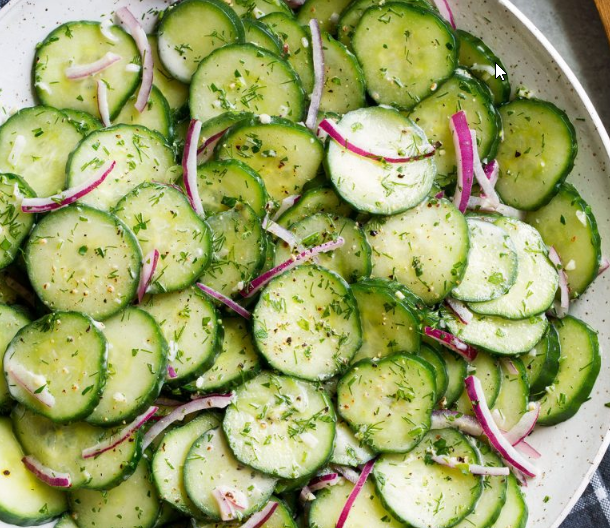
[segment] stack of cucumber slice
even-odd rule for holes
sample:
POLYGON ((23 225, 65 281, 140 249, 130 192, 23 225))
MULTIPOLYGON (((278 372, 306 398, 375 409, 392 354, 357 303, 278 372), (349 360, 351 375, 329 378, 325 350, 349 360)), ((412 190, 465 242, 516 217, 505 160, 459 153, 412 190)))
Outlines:
POLYGON ((154 33, 145 38, 142 28, 121 9, 119 24, 78 21, 59 26, 36 49, 33 79, 39 105, 16 112, 0 130, 0 521, 26 527, 57 519, 58 528, 244 527, 249 528, 524 528, 528 511, 520 485, 528 472, 515 469, 511 456, 539 456, 525 438, 536 425, 550 426, 571 418, 589 397, 601 366, 596 331, 567 312, 604 267, 594 214, 576 189, 566 181, 577 154, 576 132, 566 114, 550 102, 512 96, 509 81, 492 75, 499 60, 480 38, 455 28, 426 0, 310 0, 286 4, 281 0, 183 0, 160 13, 154 33), (481 384, 477 400, 464 387, 467 378, 481 384), (456 114, 467 120, 467 140, 455 124, 456 114), (318 118, 303 124, 308 107, 318 118), (492 417, 493 428, 482 418, 481 407, 492 417))

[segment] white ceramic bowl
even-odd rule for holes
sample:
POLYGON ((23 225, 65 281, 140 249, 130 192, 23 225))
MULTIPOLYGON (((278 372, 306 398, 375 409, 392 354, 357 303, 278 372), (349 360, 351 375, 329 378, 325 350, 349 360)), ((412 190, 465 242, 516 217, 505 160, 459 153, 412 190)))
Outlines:
MULTIPOLYGON (((569 177, 593 209, 602 235, 605 239, 604 254, 608 254, 610 234, 610 179, 608 175, 610 159, 610 141, 597 114, 575 75, 542 34, 507 0, 451 0, 458 26, 482 38, 502 59, 509 72, 513 89, 522 85, 533 91, 536 96, 554 102, 568 113, 577 130, 579 147, 575 168, 569 177)), ((585 488, 610 442, 610 410, 603 405, 610 400, 610 367, 603 356, 601 372, 590 401, 583 406, 576 417, 556 427, 537 430, 530 441, 544 456, 538 463, 543 472, 540 478, 531 482, 526 491, 530 515, 528 526, 532 528, 554 528, 559 526, 585 488)), ((69 20, 108 18, 116 8, 126 4, 138 15, 143 15, 148 29, 152 29, 157 11, 171 2, 160 0, 12 0, 0 13, 0 102, 10 109, 34 104, 31 86, 31 68, 35 45, 57 26, 69 20)), ((584 319, 599 331, 602 352, 609 349, 610 327, 606 319, 610 314, 610 271, 597 281, 573 307, 574 314, 584 319)))

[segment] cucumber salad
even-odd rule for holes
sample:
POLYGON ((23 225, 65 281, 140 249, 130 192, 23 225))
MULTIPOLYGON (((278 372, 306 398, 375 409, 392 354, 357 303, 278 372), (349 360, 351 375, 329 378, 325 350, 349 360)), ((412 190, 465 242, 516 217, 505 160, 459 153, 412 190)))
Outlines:
POLYGON ((15 112, 0 127, 0 522, 27 527, 51 522, 62 528, 525 528, 529 516, 523 486, 542 475, 537 460, 546 455, 527 438, 535 429, 569 420, 589 398, 601 366, 597 333, 568 310, 607 267, 593 212, 568 178, 577 154, 577 133, 563 110, 493 75, 499 59, 482 39, 456 28, 448 0, 183 0, 158 13, 150 35, 125 5, 95 21, 72 21, 57 27, 35 49, 32 82, 38 105, 15 112))

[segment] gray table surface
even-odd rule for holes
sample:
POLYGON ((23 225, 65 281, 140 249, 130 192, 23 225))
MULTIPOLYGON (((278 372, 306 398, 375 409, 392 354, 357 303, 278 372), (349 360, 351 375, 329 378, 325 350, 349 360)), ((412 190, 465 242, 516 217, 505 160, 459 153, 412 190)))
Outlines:
MULTIPOLYGON (((558 50, 579 79, 595 106, 607 130, 610 130, 610 47, 594 4, 593 0, 512 0, 515 5, 538 27, 558 50)), ((605 515, 591 525, 575 511, 562 527, 582 526, 604 528, 603 517, 607 519, 610 515, 605 515)), ((602 468, 610 466, 610 453, 602 464, 602 468)), ((7 3, 7 0, 0 0, 0 7, 7 3)), ((586 494, 596 495, 590 489, 586 494)), ((610 526, 606 521, 605 526, 610 526)))

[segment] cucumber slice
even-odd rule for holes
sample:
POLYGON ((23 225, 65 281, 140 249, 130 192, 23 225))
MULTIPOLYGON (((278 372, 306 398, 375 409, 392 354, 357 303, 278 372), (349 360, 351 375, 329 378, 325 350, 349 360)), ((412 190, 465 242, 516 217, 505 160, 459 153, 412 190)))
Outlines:
POLYGON ((0 174, 0 269, 4 268, 13 262, 17 256, 21 245, 23 241, 29 233, 34 223, 35 215, 21 212, 21 196, 34 197, 35 193, 25 182, 22 178, 14 174, 0 174))
POLYGON ((600 370, 600 354, 597 333, 585 323, 573 317, 569 316, 553 323, 558 333, 561 351, 559 362, 559 371, 552 385, 546 389, 546 395, 540 400, 541 408, 538 423, 542 425, 554 425, 572 417, 589 398, 600 370))
POLYGON ((492 410, 494 418, 501 430, 508 431, 517 424, 521 417, 528 410, 529 392, 529 386, 523 363, 519 358, 511 358, 511 362, 518 372, 517 374, 513 374, 505 362, 501 362, 502 381, 500 390, 492 410))
POLYGON ((297 17, 297 21, 302 25, 308 25, 310 20, 314 18, 318 20, 322 30, 331 34, 335 34, 339 17, 345 8, 349 5, 351 0, 307 0, 299 10, 297 17))
POLYGON ((506 204, 524 210, 535 210, 548 203, 558 191, 560 186, 572 169, 577 152, 576 133, 566 114, 552 103, 535 99, 517 99, 499 108, 504 128, 504 136, 497 153, 500 171, 496 187, 497 192, 506 204))
POLYGON ((111 209, 126 194, 142 182, 174 183, 180 174, 180 167, 175 165, 173 153, 162 136, 142 126, 126 125, 118 125, 89 134, 79 145, 71 155, 66 168, 68 187, 74 187, 88 180, 108 161, 116 161, 116 167, 102 184, 79 201, 100 209, 111 209))
POLYGON ((162 387, 166 372, 167 356, 167 345, 155 320, 146 312, 134 307, 129 307, 122 312, 105 321, 102 331, 108 342, 108 366, 106 383, 100 401, 91 414, 87 417, 87 421, 95 425, 106 426, 117 425, 130 422, 150 405, 158 396, 162 387))
POLYGON ((520 358, 524 364, 527 379, 530 386, 530 399, 540 399, 545 393, 545 389, 552 384, 556 377, 559 369, 560 349, 559 338, 556 328, 551 323, 546 334, 541 340, 529 353, 525 354, 520 358))
POLYGON ((342 421, 338 421, 336 425, 336 434, 333 451, 330 462, 336 464, 356 467, 366 463, 375 456, 375 452, 358 440, 348 425, 342 421))
POLYGON ((293 206, 284 212, 277 221, 281 226, 288 228, 294 224, 314 214, 323 212, 336 214, 340 216, 349 217, 353 210, 339 198, 332 188, 315 188, 306 191, 293 206))
POLYGON ((41 106, 23 109, 10 117, 0 129, 0 172, 18 173, 39 197, 50 196, 59 192, 65 188, 65 166, 71 152, 82 139, 82 135, 63 113, 53 108, 41 106))
POLYGON ((210 214, 214 214, 226 211, 230 209, 229 205, 236 201, 248 204, 260 218, 266 214, 266 205, 269 200, 264 183, 257 172, 239 160, 231 159, 230 160, 218 161, 206 163, 198 168, 198 177, 197 184, 204 211, 210 214))
POLYGON ((186 107, 188 101, 189 91, 189 86, 174 78, 166 69, 163 64, 159 55, 158 36, 155 34, 147 36, 150 44, 153 57, 154 71, 154 82, 156 87, 161 91, 167 102, 172 113, 176 114, 186 107))
POLYGON ((497 77, 495 75, 495 65, 499 65, 506 73, 507 69, 502 62, 482 40, 475 36, 463 30, 457 30, 460 45, 459 50, 459 64, 468 68, 472 74, 487 85, 493 95, 493 102, 497 105, 507 102, 510 96, 511 90, 508 74, 497 77))
POLYGON ((189 83, 201 61, 211 54, 215 50, 227 44, 243 42, 244 38, 244 30, 238 15, 223 2, 219 0, 186 0, 167 9, 161 20, 157 31, 159 56, 164 67, 174 78, 184 83, 189 83))
POLYGON ((482 83, 463 70, 458 70, 450 79, 445 82, 430 96, 413 108, 409 116, 414 122, 424 130, 430 142, 440 142, 441 146, 436 152, 435 159, 439 176, 446 176, 455 173, 457 166, 455 148, 450 127, 448 125, 451 116, 461 110, 466 111, 469 127, 476 132, 478 152, 481 159, 492 159, 497 151, 502 125, 499 113, 495 108, 488 88, 482 83))
POLYGON ((92 115, 86 112, 70 109, 62 109, 62 112, 66 115, 68 119, 77 129, 81 133, 83 137, 85 137, 94 131, 104 128, 104 126, 101 121, 92 115))
MULTIPOLYGON (((162 501, 161 506, 160 512, 154 525, 154 528, 190 528, 185 525, 182 525, 181 522, 182 517, 178 511, 167 503, 162 501)), ((184 519, 183 522, 187 522, 184 519)))
POLYGON ((417 356, 398 354, 377 361, 365 359, 356 364, 341 378, 337 390, 337 406, 340 416, 349 423, 356 434, 356 438, 378 452, 408 452, 418 444, 430 428, 432 410, 436 402, 435 376, 431 366, 417 356))
POLYGON ((267 474, 286 479, 296 479, 309 476, 326 464, 332 453, 336 420, 333 408, 324 392, 319 391, 315 385, 289 377, 266 372, 247 382, 236 390, 233 402, 227 409, 223 423, 223 427, 232 451, 239 461, 267 474), (273 442, 273 438, 282 438, 282 442, 273 442))
POLYGON ((73 519, 70 514, 64 514, 59 520, 55 526, 55 528, 78 528, 78 526, 73 519))
MULTIPOLYGON (((468 375, 476 375, 481 382, 488 406, 493 407, 501 390, 502 382, 502 370, 497 360, 484 352, 479 351, 476 358, 472 361, 468 363, 467 370, 468 375)), ((472 405, 465 391, 464 390, 456 403, 456 409, 463 414, 473 415, 472 405)))
MULTIPOLYGON (((363 157, 348 150, 336 142, 329 140, 325 160, 326 171, 340 196, 358 211, 374 214, 394 214, 414 207, 424 199, 430 190, 436 173, 434 162, 431 157, 403 164, 387 163, 363 157)), ((412 122, 393 109, 382 107, 372 107, 364 109, 356 110, 343 116, 338 125, 347 141, 364 146, 371 152, 388 150, 388 145, 405 156, 416 155, 427 149, 428 142, 423 131, 412 122)))
MULTIPOLYGON (((5 352, 11 341, 17 332, 26 325, 30 323, 30 318, 26 315, 25 311, 16 307, 11 307, 0 303, 0 364, 2 364, 5 352)), ((5 376, 0 374, 0 414, 9 411, 13 404, 13 402, 5 376)))
POLYGON ((212 233, 212 255, 210 265, 200 277, 201 282, 227 296, 234 296, 252 279, 258 275, 264 263, 267 241, 259 218, 252 208, 246 204, 238 203, 233 209, 208 217, 207 221, 212 233))
POLYGON ((445 348, 440 348, 439 353, 445 362, 447 371, 448 383, 444 396, 441 400, 441 406, 447 408, 453 406, 463 392, 464 388, 464 380, 467 375, 468 364, 463 358, 445 348))
MULTIPOLYGON (((403 524, 396 520, 390 512, 385 508, 371 479, 366 482, 355 500, 343 528, 404 528, 403 524)), ((309 528, 335 528, 343 508, 354 486, 350 482, 343 480, 338 484, 322 491, 317 495, 316 500, 312 503, 309 515, 309 528)))
POLYGON ((558 286, 558 274, 555 267, 548 258, 548 250, 542 238, 536 229, 522 222, 504 217, 496 219, 494 224, 504 229, 512 240, 518 259, 518 267, 516 279, 513 285, 507 293, 495 299, 483 302, 469 303, 470 309, 478 314, 485 315, 496 315, 511 319, 524 319, 544 312, 552 305, 558 286))
POLYGON ((166 383, 176 384, 180 385, 195 378, 207 370, 213 363, 220 349, 222 338, 222 328, 218 314, 212 302, 195 286, 182 291, 145 297, 140 307, 153 316, 159 325, 165 339, 169 346, 168 362, 174 369, 177 376, 173 379, 166 379, 166 383))
POLYGON ((122 427, 108 429, 96 427, 82 422, 66 425, 57 424, 40 415, 28 410, 19 404, 14 409, 11 416, 15 434, 25 453, 33 455, 44 465, 57 472, 65 472, 71 475, 72 489, 80 488, 99 489, 107 490, 117 485, 133 473, 141 456, 141 432, 136 433, 132 438, 93 458, 82 459, 82 451, 95 445, 120 432, 122 427))
POLYGON ((506 319, 502 317, 473 314, 473 320, 465 326, 451 310, 441 309, 442 316, 450 332, 469 344, 482 348, 493 354, 514 356, 528 352, 537 344, 546 332, 548 325, 548 321, 544 313, 524 319, 518 320, 506 319))
POLYGON ((323 95, 320 104, 320 112, 333 112, 341 114, 366 106, 366 85, 362 68, 354 55, 342 44, 334 39, 329 33, 322 32, 322 42, 324 57, 325 74, 323 95))
POLYGON ((25 257, 28 274, 33 288, 43 302, 52 310, 71 310, 85 313, 96 319, 104 319, 123 309, 134 297, 139 280, 141 260, 141 253, 136 239, 129 229, 113 215, 84 205, 73 205, 47 215, 34 228, 25 248, 25 257))
MULTIPOLYGON (((276 497, 271 497, 271 500, 278 503, 278 505, 273 514, 258 528, 297 528, 297 525, 293 519, 291 511, 284 502, 276 497)), ((191 522, 190 528, 239 528, 244 523, 217 522, 192 519, 191 522)))
MULTIPOLYGON (((114 38, 112 42, 101 32, 101 24, 97 22, 80 21, 65 23, 54 30, 37 47, 33 65, 34 87, 37 97, 43 104, 59 108, 67 108, 86 112, 100 118, 97 99, 97 81, 103 81, 108 87, 108 106, 111 120, 116 117, 128 98, 135 92, 142 76, 140 71, 130 71, 129 64, 140 64, 141 60, 134 40, 118 26, 111 26, 108 30, 114 38), (67 79, 65 72, 67 67, 93 63, 109 52, 117 55, 122 58, 98 74, 78 80, 67 79)), ((38 192, 42 196, 53 194, 38 192)))
POLYGON ((430 10, 404 3, 389 2, 381 6, 371 7, 364 12, 352 35, 352 47, 363 69, 369 94, 377 104, 387 104, 409 109, 434 92, 439 84, 452 75, 457 65, 458 42, 452 30, 440 16, 430 10))
POLYGON ((257 353, 248 327, 241 318, 223 318, 224 337, 221 351, 211 368, 198 377, 194 382, 183 388, 189 391, 204 393, 214 392, 223 393, 241 384, 255 376, 261 370, 261 362, 257 353))
MULTIPOLYGON (((228 111, 203 123, 200 136, 200 143, 199 147, 203 148, 204 142, 217 134, 225 132, 234 125, 238 123, 256 117, 250 112, 234 112, 228 111)), ((212 158, 214 149, 218 141, 213 141, 201 151, 200 155, 208 159, 212 158)), ((179 150, 182 154, 183 148, 179 150)), ((185 137, 186 135, 186 126, 185 128, 185 137)), ((185 123, 188 125, 188 121, 185 123)))
POLYGON ((284 57, 297 73, 300 79, 302 87, 306 94, 311 94, 314 86, 314 78, 313 61, 309 37, 305 30, 293 16, 285 13, 276 12, 265 16, 261 20, 276 36, 281 42, 284 57))
POLYGON ((245 42, 252 44, 265 49, 277 55, 281 55, 283 51, 283 45, 279 38, 262 22, 254 19, 246 18, 242 20, 245 32, 245 42))
POLYGON ((0 418, 0 444, 2 448, 0 452, 0 469, 2 477, 0 481, 0 521, 21 526, 30 526, 43 524, 65 511, 67 507, 66 495, 61 491, 52 488, 41 482, 30 472, 26 468, 21 461, 24 455, 21 447, 13 433, 10 418, 0 418))
POLYGON ((315 177, 323 157, 323 146, 314 134, 303 126, 292 123, 284 119, 272 118, 271 122, 263 124, 259 119, 253 119, 242 123, 229 130, 217 147, 217 159, 239 159, 258 172, 265 183, 267 191, 272 199, 280 201, 288 196, 301 193, 304 185, 315 177))
POLYGON ((468 226, 464 216, 446 199, 426 201, 415 208, 397 215, 372 220, 364 227, 372 250, 373 276, 393 279, 403 284, 429 305, 438 303, 460 282, 467 264, 469 247, 468 226))
POLYGON ((283 373, 310 380, 323 380, 331 378, 345 369, 362 343, 362 330, 356 301, 347 283, 337 274, 320 266, 303 264, 273 279, 264 290, 253 313, 253 334, 257 348, 273 368, 283 373))
POLYGON ((573 298, 580 296, 597 276, 601 259, 601 241, 596 221, 591 209, 572 185, 565 183, 560 188, 557 195, 545 206, 534 212, 528 213, 526 218, 527 222, 536 228, 547 245, 555 247, 561 258, 567 276, 570 293, 573 298))
POLYGON ((209 227, 194 211, 184 193, 174 187, 155 183, 142 183, 119 201, 113 212, 130 228, 137 238, 143 254, 146 255, 157 248, 160 255, 159 262, 147 291, 152 294, 182 290, 192 284, 203 272, 210 262, 212 251, 212 238, 209 227))
POLYGON ((163 438, 152 459, 152 472, 154 481, 160 497, 179 511, 193 517, 202 517, 201 513, 189 498, 186 492, 184 480, 184 468, 190 448, 201 435, 220 424, 218 418, 213 413, 204 413, 185 425, 171 430, 163 438))
POLYGON ((506 493, 506 501, 497 520, 491 528, 526 528, 528 517, 528 510, 526 501, 524 496, 515 477, 511 474, 508 478, 508 485, 506 493))
POLYGON ((352 285, 352 290, 357 303, 362 325, 363 339, 362 345, 351 362, 356 362, 365 358, 381 358, 399 352, 418 353, 420 345, 420 336, 418 322, 410 308, 399 299, 390 289, 376 283, 365 280, 352 285))
POLYGON ((90 318, 79 313, 55 312, 20 329, 7 348, 4 357, 4 373, 12 397, 30 409, 56 422, 65 423, 78 420, 90 414, 99 401, 105 384, 107 363, 107 341, 90 318))
MULTIPOLYGON (((355 28, 364 13, 369 7, 376 6, 383 6, 386 0, 354 0, 347 5, 340 15, 337 25, 337 37, 340 42, 349 47, 351 46, 351 39, 355 28)), ((429 9, 432 6, 425 0, 402 0, 403 2, 429 9)))
POLYGON ((70 507, 77 519, 79 528, 135 528, 153 528, 160 511, 161 505, 151 477, 149 463, 146 459, 142 459, 139 463, 135 472, 130 478, 113 489, 105 491, 77 490, 70 494, 70 507))
POLYGON ((237 513, 236 520, 247 517, 264 506, 272 495, 276 482, 275 478, 245 467, 235 459, 220 428, 216 428, 203 433, 193 444, 187 456, 184 466, 184 483, 188 495, 198 509, 202 511, 206 517, 215 520, 221 520, 221 511, 218 504, 213 495, 214 490, 221 486, 227 486, 238 494, 245 497, 247 505, 244 510, 237 513))
POLYGON ((160 90, 155 86, 153 86, 148 103, 144 112, 138 111, 135 107, 136 97, 135 95, 128 99, 118 115, 114 120, 114 124, 140 125, 157 132, 169 140, 172 135, 172 124, 169 104, 160 90))
POLYGON ((292 11, 283 0, 224 0, 242 19, 247 18, 259 19, 269 14, 276 12, 292 15, 292 11))
MULTIPOLYGON (((325 213, 318 213, 291 225, 290 230, 301 243, 303 247, 310 248, 342 237, 345 241, 345 245, 332 252, 318 255, 318 264, 340 274, 347 282, 352 283, 369 276, 371 271, 371 250, 361 226, 353 220, 338 216, 325 213)), ((278 241, 275 253, 275 264, 278 265, 301 252, 302 248, 290 248, 284 241, 278 241)))
POLYGON ((20 297, 12 286, 14 280, 11 273, 10 274, 9 269, 0 270, 0 304, 13 305, 19 301, 20 297))
MULTIPOLYGON (((487 528, 493 526, 499 517, 501 511, 507 500, 507 490, 509 477, 499 476, 485 476, 483 479, 483 490, 481 495, 473 512, 466 517, 455 526, 455 528, 487 528)), ((493 451, 488 444, 481 442, 477 442, 476 446, 483 466, 500 467, 504 466, 503 462, 493 451)))
POLYGON ((470 243, 470 248, 466 270, 461 282, 451 293, 454 297, 463 301, 479 302, 495 299, 507 293, 517 280, 518 259, 514 244, 507 232, 503 228, 484 220, 471 217, 467 219, 470 243))
POLYGON ((460 521, 472 512, 482 492, 482 479, 477 476, 430 462, 429 452, 458 458, 475 464, 479 463, 479 454, 463 434, 453 429, 431 430, 411 452, 404 454, 385 454, 380 457, 373 470, 378 491, 386 507, 404 522, 415 528, 448 528, 460 521))
POLYGON ((202 60, 192 79, 189 104, 192 118, 205 121, 228 111, 247 111, 262 114, 281 116, 296 122, 301 119, 304 109, 304 94, 297 74, 289 64, 271 52, 250 44, 233 44, 218 49, 202 60))
POLYGON ((441 354, 436 350, 430 346, 423 344, 417 354, 431 366, 435 376, 436 396, 437 403, 442 400, 447 390, 449 384, 449 380, 446 363, 441 354))

